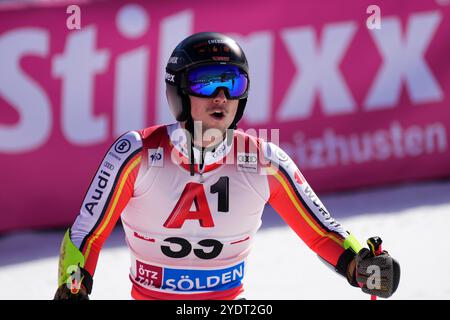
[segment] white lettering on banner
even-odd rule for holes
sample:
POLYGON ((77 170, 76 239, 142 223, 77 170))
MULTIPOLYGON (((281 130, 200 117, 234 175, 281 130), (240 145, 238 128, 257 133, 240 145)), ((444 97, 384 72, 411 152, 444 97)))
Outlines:
POLYGON ((105 141, 108 137, 108 120, 106 115, 96 116, 93 115, 93 97, 95 90, 94 82, 95 80, 95 74, 105 72, 108 65, 109 55, 108 50, 96 50, 96 37, 97 31, 95 27, 89 26, 80 31, 75 32, 68 34, 64 53, 56 55, 53 62, 53 76, 63 78, 62 92, 61 93, 62 99, 61 103, 62 107, 62 129, 68 141, 74 144, 81 145, 89 145, 105 141))
POLYGON ((243 119, 249 124, 263 124, 269 122, 271 119, 272 93, 274 54, 274 35, 270 32, 255 32, 246 37, 236 34, 227 34, 239 43, 245 53, 250 65, 250 84, 251 88, 243 119))
POLYGON ((342 75, 339 70, 339 64, 348 48, 356 29, 355 23, 347 22, 345 23, 327 24, 324 28, 322 44, 318 45, 315 40, 316 34, 313 28, 309 27, 286 29, 282 31, 282 39, 287 46, 291 57, 297 68, 297 73, 284 98, 278 111, 277 117, 281 120, 307 119, 311 115, 317 90, 319 91, 323 108, 323 112, 327 115, 334 115, 355 112, 355 103, 342 75))
MULTIPOLYGON (((165 70, 166 64, 173 50, 179 42, 193 33, 193 12, 189 10, 185 10, 162 20, 160 27, 160 37, 158 57, 158 75, 157 79, 165 79, 165 70)), ((173 117, 167 105, 166 93, 166 85, 164 81, 158 81, 159 85, 157 87, 157 98, 155 111, 156 115, 155 119, 156 123, 170 123, 174 121, 173 117)))
POLYGON ((66 19, 66 25, 69 30, 80 29, 81 29, 81 10, 79 6, 77 5, 69 5, 66 10, 67 15, 68 14, 72 14, 66 19))
POLYGON ((428 102, 435 102, 443 100, 443 95, 438 83, 424 59, 425 52, 428 47, 442 17, 439 12, 413 14, 409 19, 406 33, 403 37, 401 30, 401 21, 397 18, 385 18, 383 21, 383 27, 380 31, 370 33, 383 57, 383 64, 369 92, 365 102, 365 110, 376 110, 396 107, 400 98, 401 90, 403 81, 406 81, 406 87, 412 102, 418 104, 428 102))
POLYGON ((116 16, 116 25, 119 32, 125 37, 131 39, 136 39, 143 36, 148 30, 149 20, 146 10, 141 6, 137 4, 124 4, 119 10, 116 16))
MULTIPOLYGON (((17 124, 0 124, 0 152, 19 153, 34 150, 44 145, 49 139, 52 129, 56 130, 57 124, 52 122, 53 115, 50 100, 44 89, 20 68, 21 57, 30 56, 46 57, 51 61, 53 77, 62 78, 61 99, 61 130, 69 143, 85 146, 105 143, 110 137, 131 129, 142 128, 148 123, 147 106, 150 48, 142 46, 116 55, 114 63, 109 64, 110 54, 109 50, 96 48, 97 32, 94 24, 80 30, 68 32, 63 53, 58 53, 51 57, 50 36, 46 30, 35 28, 20 28, 0 35, 1 68, 0 95, 20 115, 17 124), (114 67, 114 86, 111 90, 114 109, 111 115, 94 113, 95 76, 114 67), (109 130, 110 119, 114 129, 109 130)), ((356 24, 351 21, 324 25, 322 41, 315 40, 317 32, 311 27, 281 29, 281 38, 297 70, 282 99, 276 115, 281 122, 308 119, 312 114, 317 92, 322 103, 323 114, 329 116, 393 108, 398 105, 403 83, 413 105, 442 101, 444 93, 424 58, 442 19, 442 14, 438 11, 410 15, 405 31, 401 33, 400 18, 383 18, 383 29, 369 32, 382 57, 383 61, 363 103, 363 110, 357 110, 354 99, 339 69, 339 64, 346 52, 355 33, 356 24)), ((274 52, 276 34, 271 31, 258 31, 245 36, 233 35, 242 45, 250 60, 252 88, 245 118, 249 124, 264 124, 270 121, 272 113, 275 57, 274 52)), ((158 73, 157 79, 164 79, 166 62, 171 52, 178 42, 192 33, 194 18, 192 10, 185 10, 161 20, 158 48, 158 69, 151 70, 158 73)), ((149 24, 144 7, 125 5, 118 11, 116 24, 120 34, 127 39, 145 36, 149 24), (132 26, 128 24, 135 20, 139 23, 132 26)), ((408 143, 402 140, 399 131, 394 128, 388 132, 392 148, 382 146, 387 134, 381 132, 374 135, 373 142, 377 147, 376 159, 388 159, 392 153, 403 158, 405 151, 400 144, 421 145, 418 130, 412 130, 408 137, 408 143)), ((167 104, 164 81, 157 80, 154 123, 167 123, 174 121, 167 104)), ((368 150, 362 148, 358 159, 370 158, 368 150)), ((344 151, 343 140, 337 139, 336 145, 344 151)), ((316 165, 328 166, 317 157, 316 165)), ((343 156, 341 161, 350 161, 350 152, 349 157, 343 156)), ((409 146, 411 154, 420 152, 409 146)), ((317 142, 316 149, 318 155, 321 144, 317 142)), ((325 133, 324 138, 330 140, 331 135, 325 133)))
POLYGON ((0 38, 0 50, 1 54, 0 65, 0 96, 12 106, 19 114, 19 120, 16 124, 10 125, 0 124, 0 151, 11 153, 20 153, 34 150, 42 146, 47 140, 50 135, 52 128, 52 119, 51 104, 44 90, 34 80, 21 70, 20 63, 21 59, 26 56, 32 56, 45 57, 48 55, 49 43, 49 35, 46 30, 37 28, 21 28, 3 34, 0 38))
POLYGON ((371 5, 367 8, 366 13, 373 13, 372 15, 367 18, 366 23, 367 28, 371 30, 376 29, 381 29, 381 11, 379 6, 375 5, 371 5))
POLYGON ((146 126, 147 112, 147 84, 149 53, 149 49, 142 47, 131 52, 124 54, 117 60, 115 78, 115 95, 114 104, 115 108, 114 121, 114 132, 116 136, 120 136, 124 132, 138 128, 143 128, 146 126))
MULTIPOLYGON (((114 108, 114 132, 115 136, 119 136, 124 132, 138 128, 143 128, 146 126, 147 112, 147 97, 149 50, 147 47, 140 47, 130 52, 122 54, 117 60, 115 73, 114 108)), ((125 38, 136 39, 145 35, 148 30, 149 22, 149 18, 145 10, 142 6, 135 4, 126 4, 121 7, 116 16, 116 26, 118 30, 125 38)))
POLYGON ((450 0, 435 0, 436 3, 441 6, 445 6, 450 5, 450 0))
POLYGON ((392 122, 388 129, 380 129, 373 132, 366 132, 361 134, 339 135, 335 133, 332 129, 325 129, 321 137, 307 139, 302 132, 298 132, 294 133, 294 142, 282 144, 282 148, 298 160, 302 165, 303 169, 313 168, 313 169, 347 165, 353 163, 359 164, 374 161, 384 161, 390 159, 397 159, 410 158, 419 156, 446 152, 448 150, 447 131, 446 126, 442 123, 438 122, 421 127, 416 125, 407 127, 403 127, 397 122, 392 122))

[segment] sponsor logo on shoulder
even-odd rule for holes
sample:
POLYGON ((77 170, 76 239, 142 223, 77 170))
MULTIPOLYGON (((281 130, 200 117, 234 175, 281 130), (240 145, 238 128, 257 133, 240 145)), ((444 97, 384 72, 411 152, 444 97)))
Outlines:
POLYGON ((127 153, 131 148, 131 143, 129 140, 125 139, 121 139, 115 144, 114 149, 117 153, 122 154, 127 153))
POLYGON ((112 171, 115 168, 114 165, 107 161, 104 162, 104 167, 105 167, 112 171))
POLYGON ((148 160, 149 166, 154 167, 163 167, 164 163, 164 149, 161 147, 160 147, 156 149, 148 149, 148 160))
POLYGON ((109 154, 108 155, 119 161, 123 160, 122 159, 122 158, 118 156, 118 155, 111 151, 107 153, 109 154))
POLYGON ((277 149, 275 153, 276 156, 279 160, 284 162, 289 160, 289 158, 282 150, 278 149, 277 149))
POLYGON ((224 144, 220 146, 220 148, 215 151, 212 155, 213 158, 215 159, 219 157, 224 155, 226 150, 226 145, 224 144))
POLYGON ((237 165, 238 171, 242 171, 256 173, 258 172, 257 159, 257 153, 239 153, 238 151, 237 156, 237 165))
POLYGON ((306 181, 299 169, 298 168, 294 175, 294 177, 296 181, 299 185, 301 185, 306 181))

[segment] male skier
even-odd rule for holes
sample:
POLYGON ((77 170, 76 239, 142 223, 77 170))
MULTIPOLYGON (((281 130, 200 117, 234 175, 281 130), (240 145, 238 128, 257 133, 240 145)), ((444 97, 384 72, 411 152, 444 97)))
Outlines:
POLYGON ((67 231, 61 245, 58 287, 54 299, 87 299, 92 290, 94 273, 101 248, 120 216, 124 228, 131 257, 130 279, 133 285, 131 294, 134 299, 234 299, 242 297, 246 258, 249 254, 254 236, 260 226, 263 208, 268 202, 306 244, 318 255, 321 260, 355 287, 361 287, 363 292, 382 297, 390 297, 398 287, 400 271, 398 263, 385 251, 376 256, 364 247, 333 218, 312 190, 296 165, 277 145, 235 130, 244 112, 250 83, 248 63, 241 47, 232 39, 219 33, 203 32, 188 37, 175 48, 166 67, 166 91, 169 107, 178 122, 167 125, 157 125, 138 131, 130 131, 118 138, 107 152, 92 181, 75 222, 67 231), (380 269, 380 283, 376 287, 369 285, 369 265, 380 269))

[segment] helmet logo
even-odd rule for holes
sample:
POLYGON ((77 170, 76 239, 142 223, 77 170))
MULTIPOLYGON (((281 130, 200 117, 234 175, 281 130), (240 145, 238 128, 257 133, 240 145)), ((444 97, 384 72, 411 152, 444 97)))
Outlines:
POLYGON ((170 64, 177 64, 178 62, 178 58, 180 57, 170 57, 169 61, 167 62, 170 64))
POLYGON ((175 75, 171 74, 166 72, 165 79, 170 82, 175 83, 175 75))
POLYGON ((221 39, 211 39, 213 40, 208 40, 208 44, 218 44, 225 43, 225 41, 221 39))
POLYGON ((217 61, 229 61, 230 59, 230 57, 214 56, 213 55, 212 60, 217 61))

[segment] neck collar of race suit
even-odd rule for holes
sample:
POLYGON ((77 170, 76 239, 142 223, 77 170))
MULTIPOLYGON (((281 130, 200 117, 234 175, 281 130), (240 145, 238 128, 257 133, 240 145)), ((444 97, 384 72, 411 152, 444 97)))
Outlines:
MULTIPOLYGON (((210 165, 218 162, 224 158, 228 154, 232 148, 233 136, 227 132, 224 139, 218 144, 212 147, 201 147, 193 146, 192 150, 193 160, 192 164, 210 165)), ((178 150, 180 154, 190 160, 190 154, 188 140, 186 135, 187 131, 182 127, 180 122, 168 125, 168 132, 170 140, 173 146, 178 150)))

